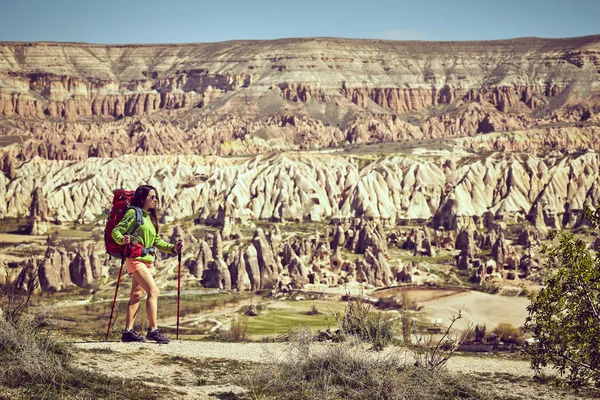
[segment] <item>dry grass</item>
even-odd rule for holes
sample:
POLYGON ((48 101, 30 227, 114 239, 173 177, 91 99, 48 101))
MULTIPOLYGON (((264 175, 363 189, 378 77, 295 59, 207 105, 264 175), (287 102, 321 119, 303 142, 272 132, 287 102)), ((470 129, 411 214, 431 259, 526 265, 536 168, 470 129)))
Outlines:
POLYGON ((239 316, 235 315, 232 321, 230 328, 224 336, 227 341, 239 342, 248 340, 248 317, 244 316, 239 316))
POLYGON ((69 364, 72 356, 67 346, 56 339, 35 323, 37 318, 33 314, 14 323, 3 320, 0 326, 0 359, 2 359, 2 368, 0 372, 0 388, 10 388, 11 398, 35 398, 64 399, 89 398, 120 399, 124 398, 135 399, 153 399, 158 398, 158 393, 142 384, 108 378, 99 374, 76 368, 69 364))
POLYGON ((348 300, 345 309, 343 313, 332 313, 341 331, 344 336, 356 336, 363 340, 372 344, 375 350, 381 350, 393 341, 395 337, 396 327, 395 321, 386 317, 381 313, 372 311, 372 306, 364 301, 360 297, 354 300, 348 300))
POLYGON ((296 334, 285 359, 258 366, 247 378, 253 399, 383 399, 388 400, 403 399, 446 399, 451 398, 474 399, 487 399, 492 397, 476 387, 474 383, 465 377, 441 371, 436 372, 414 367, 399 353, 388 353, 364 351, 356 347, 356 341, 351 340, 326 346, 314 347, 314 336, 309 332, 296 334))
POLYGON ((3 367, 0 373, 0 381, 4 383, 18 381, 26 376, 33 381, 44 381, 50 379, 62 370, 69 355, 67 348, 51 336, 43 334, 38 330, 32 319, 24 318, 16 322, 3 319, 0 328, 0 349, 3 367))
POLYGON ((472 332, 472 328, 470 325, 465 331, 454 331, 452 326, 463 317, 460 309, 456 315, 453 315, 450 324, 442 330, 441 336, 437 336, 433 334, 425 335, 418 333, 413 329, 416 344, 415 349, 416 365, 426 370, 434 372, 444 370, 448 361, 472 332))
MULTIPOLYGON (((49 313, 49 308, 36 309, 29 306, 29 298, 31 294, 18 292, 14 287, 3 287, 3 313, 0 317, 0 358, 2 362, 0 370, 0 397, 4 398, 3 392, 11 393, 9 398, 26 399, 35 398, 62 399, 91 398, 118 399, 124 398, 137 399, 153 399, 159 395, 153 390, 139 383, 111 379, 95 373, 79 369, 70 365, 72 355, 66 344, 59 341, 47 329, 49 313)), ((30 281, 31 287, 35 287, 35 282, 30 281)))

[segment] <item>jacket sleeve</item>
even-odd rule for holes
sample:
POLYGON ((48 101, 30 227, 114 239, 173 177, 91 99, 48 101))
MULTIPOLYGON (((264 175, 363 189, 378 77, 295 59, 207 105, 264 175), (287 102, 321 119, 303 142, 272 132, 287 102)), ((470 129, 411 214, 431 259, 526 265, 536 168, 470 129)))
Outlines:
POLYGON ((169 243, 161 239, 159 234, 158 233, 155 237, 154 244, 155 247, 164 252, 173 253, 174 245, 174 244, 169 243))
POLYGON ((116 243, 122 245, 124 233, 125 234, 130 231, 131 227, 132 229, 136 222, 136 217, 134 208, 127 210, 122 219, 114 228, 111 234, 112 238, 114 239, 116 243))

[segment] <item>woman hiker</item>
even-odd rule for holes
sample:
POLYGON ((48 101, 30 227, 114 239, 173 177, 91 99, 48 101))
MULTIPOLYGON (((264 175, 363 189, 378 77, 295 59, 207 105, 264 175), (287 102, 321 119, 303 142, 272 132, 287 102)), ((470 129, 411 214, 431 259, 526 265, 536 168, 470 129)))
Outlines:
POLYGON ((120 223, 112 230, 112 237, 118 244, 129 245, 125 262, 128 274, 132 277, 131 291, 126 316, 126 325, 121 338, 122 342, 142 342, 147 340, 152 340, 165 345, 171 341, 157 325, 157 301, 159 292, 151 272, 154 268, 155 254, 154 247, 164 252, 179 253, 183 247, 183 242, 168 243, 161 239, 158 233, 159 229, 156 207, 158 200, 157 191, 153 186, 143 185, 136 189, 131 206, 141 209, 143 213, 143 223, 139 226, 137 236, 133 237, 127 234, 136 222, 136 210, 132 208, 128 209, 120 223), (139 306, 139 302, 144 292, 147 294, 146 309, 149 325, 146 337, 133 330, 135 316, 139 306))

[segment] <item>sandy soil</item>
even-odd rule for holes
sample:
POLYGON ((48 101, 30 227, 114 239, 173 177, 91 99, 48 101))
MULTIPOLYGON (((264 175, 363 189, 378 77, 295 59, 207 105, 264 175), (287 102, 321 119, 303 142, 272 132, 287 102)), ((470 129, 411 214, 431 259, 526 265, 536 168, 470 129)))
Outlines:
POLYGON ((455 289, 446 289, 416 288, 404 288, 401 287, 397 288, 392 288, 373 292, 369 297, 378 298, 395 297, 400 298, 404 292, 409 299, 421 303, 448 296, 454 295, 463 292, 455 289))
POLYGON ((523 325, 528 314, 526 308, 530 301, 525 297, 510 297, 495 295, 474 291, 470 291, 427 301, 421 303, 424 307, 420 312, 428 315, 434 322, 444 323, 448 321, 453 314, 457 314, 457 310, 462 310, 463 319, 457 327, 464 327, 469 324, 486 324, 487 328, 491 330, 497 326, 500 322, 507 322, 518 328, 523 325))

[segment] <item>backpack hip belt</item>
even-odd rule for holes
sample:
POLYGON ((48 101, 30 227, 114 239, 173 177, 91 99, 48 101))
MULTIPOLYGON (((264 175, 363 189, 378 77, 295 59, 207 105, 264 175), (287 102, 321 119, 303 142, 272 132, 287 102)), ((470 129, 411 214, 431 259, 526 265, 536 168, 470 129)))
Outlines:
POLYGON ((139 243, 135 243, 130 245, 126 248, 125 256, 128 258, 134 258, 143 257, 149 255, 155 256, 155 251, 154 247, 145 247, 139 243))
POLYGON ((152 247, 143 247, 142 252, 142 256, 144 256, 150 254, 154 256, 155 254, 155 249, 152 245, 152 247))

